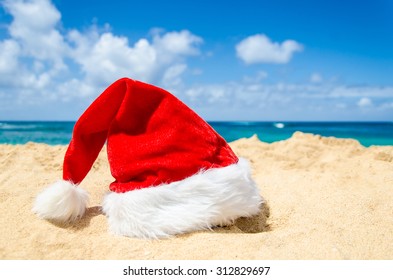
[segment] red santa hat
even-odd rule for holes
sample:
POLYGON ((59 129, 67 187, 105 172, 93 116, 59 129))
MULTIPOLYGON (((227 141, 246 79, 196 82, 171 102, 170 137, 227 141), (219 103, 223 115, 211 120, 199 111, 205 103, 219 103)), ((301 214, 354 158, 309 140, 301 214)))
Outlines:
POLYGON ((51 185, 38 195, 33 210, 42 218, 59 222, 69 222, 83 216, 88 203, 88 193, 78 186, 90 170, 105 142, 107 143, 107 151, 111 172, 115 180, 109 187, 110 191, 104 198, 102 208, 109 221, 109 226, 112 232, 120 235, 149 238, 159 238, 229 223, 239 217, 251 216, 258 213, 262 200, 257 187, 250 174, 250 169, 247 161, 236 156, 224 139, 194 112, 169 92, 157 87, 127 78, 123 78, 110 85, 86 110, 75 124, 72 138, 65 155, 63 167, 63 179, 51 185))

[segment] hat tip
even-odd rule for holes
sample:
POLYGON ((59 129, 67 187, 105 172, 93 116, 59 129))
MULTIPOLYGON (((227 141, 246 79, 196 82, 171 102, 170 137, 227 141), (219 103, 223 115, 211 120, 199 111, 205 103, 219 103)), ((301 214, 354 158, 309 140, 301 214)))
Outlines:
POLYGON ((69 181, 64 180, 60 180, 50 185, 39 194, 36 199, 32 210, 42 219, 51 220, 58 222, 72 222, 84 215, 88 202, 88 192, 69 181))

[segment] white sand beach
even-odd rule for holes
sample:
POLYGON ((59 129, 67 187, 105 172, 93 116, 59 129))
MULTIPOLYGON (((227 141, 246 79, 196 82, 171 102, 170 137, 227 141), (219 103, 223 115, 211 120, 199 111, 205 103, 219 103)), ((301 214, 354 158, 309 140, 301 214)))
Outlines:
POLYGON ((57 225, 38 218, 31 210, 36 195, 47 185, 62 177, 62 162, 66 147, 31 143, 24 145, 0 145, 0 259, 115 259, 184 259, 188 260, 201 259, 318 259, 358 259, 362 260, 377 259, 393 259, 393 146, 373 146, 365 149, 356 140, 328 138, 297 132, 290 139, 270 144, 260 142, 257 138, 243 139, 230 143, 236 155, 250 159, 254 177, 266 202, 266 206, 258 217, 251 219, 239 219, 234 225, 186 234, 163 240, 145 240, 114 236, 109 232, 106 218, 101 212, 100 203, 112 179, 104 149, 81 186, 91 195, 90 204, 86 214, 81 220, 70 226, 57 225))

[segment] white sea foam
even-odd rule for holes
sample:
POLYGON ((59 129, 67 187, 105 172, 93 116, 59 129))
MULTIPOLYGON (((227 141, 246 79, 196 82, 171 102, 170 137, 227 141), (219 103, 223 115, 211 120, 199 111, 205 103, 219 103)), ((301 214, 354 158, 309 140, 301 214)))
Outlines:
POLYGON ((14 124, 0 123, 0 129, 5 130, 29 130, 38 128, 40 126, 34 125, 28 125, 14 124))
POLYGON ((274 123, 274 126, 277 128, 281 129, 285 127, 286 126, 282 123, 274 123))

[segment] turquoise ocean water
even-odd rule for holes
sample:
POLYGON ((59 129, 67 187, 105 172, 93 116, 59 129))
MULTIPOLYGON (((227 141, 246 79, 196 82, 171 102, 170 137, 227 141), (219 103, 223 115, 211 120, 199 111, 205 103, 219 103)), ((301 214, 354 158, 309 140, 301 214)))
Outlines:
MULTIPOLYGON (((294 132, 299 131, 316 134, 324 136, 333 136, 339 138, 350 138, 357 139, 363 146, 380 145, 393 145, 393 122, 208 122, 211 126, 229 142, 245 137, 250 137, 256 133, 262 141, 270 143, 290 138, 294 132)), ((0 144, 24 144, 28 142, 33 142, 44 143, 52 145, 61 144, 68 144, 71 138, 74 122, 61 122, 25 121, 21 122, 17 121, 0 121, 0 144)))

